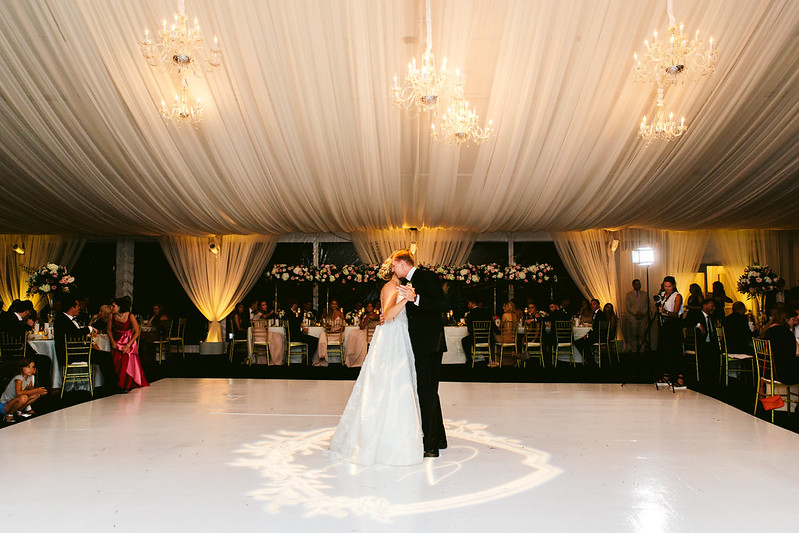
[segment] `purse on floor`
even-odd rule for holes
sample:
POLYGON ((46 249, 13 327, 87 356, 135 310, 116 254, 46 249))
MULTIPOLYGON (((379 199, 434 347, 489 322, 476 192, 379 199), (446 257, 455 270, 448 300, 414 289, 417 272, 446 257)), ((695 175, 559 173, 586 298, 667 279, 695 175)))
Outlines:
MULTIPOLYGON (((773 395, 768 397, 764 396, 760 399, 763 407, 766 411, 769 411, 781 408, 785 405, 784 401, 781 395, 773 395)), ((765 384, 761 378, 761 386, 762 394, 765 394, 765 384)), ((761 376, 765 375, 766 362, 764 357, 763 366, 763 373, 761 373, 761 376)))

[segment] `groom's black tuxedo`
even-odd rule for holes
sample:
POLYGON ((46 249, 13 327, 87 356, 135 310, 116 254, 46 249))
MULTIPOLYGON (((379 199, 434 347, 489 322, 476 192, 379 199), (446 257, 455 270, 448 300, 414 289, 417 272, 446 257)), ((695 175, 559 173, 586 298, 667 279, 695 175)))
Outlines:
POLYGON ((412 273, 410 281, 419 299, 418 307, 412 302, 406 305, 409 328, 409 334, 414 354, 417 377, 417 388, 419 399, 424 437, 424 450, 430 453, 446 446, 446 438, 438 393, 440 370, 443 352, 447 350, 444 334, 442 315, 446 309, 447 303, 440 280, 433 272, 418 268, 412 273))

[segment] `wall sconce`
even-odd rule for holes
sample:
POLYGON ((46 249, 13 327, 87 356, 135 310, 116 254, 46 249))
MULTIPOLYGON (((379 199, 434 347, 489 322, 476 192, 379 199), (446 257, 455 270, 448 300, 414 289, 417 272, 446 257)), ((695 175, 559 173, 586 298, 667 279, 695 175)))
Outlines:
POLYGON ((20 245, 19 245, 15 243, 11 247, 13 251, 21 255, 25 255, 25 248, 24 243, 20 245))

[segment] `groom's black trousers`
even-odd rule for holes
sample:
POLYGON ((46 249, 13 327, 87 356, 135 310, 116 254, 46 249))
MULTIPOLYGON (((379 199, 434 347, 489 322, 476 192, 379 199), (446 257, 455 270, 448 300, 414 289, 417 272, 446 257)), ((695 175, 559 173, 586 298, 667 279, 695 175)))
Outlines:
POLYGON ((417 376, 417 388, 420 406, 422 427, 424 438, 423 442, 425 451, 435 450, 439 449, 439 444, 445 442, 446 438, 438 390, 443 352, 437 352, 431 355, 415 358, 415 364, 417 376))

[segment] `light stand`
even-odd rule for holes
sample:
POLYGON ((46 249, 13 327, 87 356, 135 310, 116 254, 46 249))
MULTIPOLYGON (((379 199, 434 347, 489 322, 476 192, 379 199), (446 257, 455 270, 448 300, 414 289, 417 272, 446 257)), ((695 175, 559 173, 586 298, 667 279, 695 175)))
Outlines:
POLYGON ((651 310, 649 300, 651 296, 649 290, 650 286, 649 281, 649 268, 654 262, 654 250, 650 247, 642 247, 632 251, 632 263, 646 268, 646 282, 647 304, 647 313, 648 323, 644 335, 637 348, 637 353, 641 353, 641 349, 650 339, 650 331, 656 315, 650 315, 651 310))

